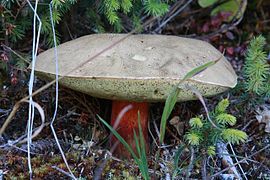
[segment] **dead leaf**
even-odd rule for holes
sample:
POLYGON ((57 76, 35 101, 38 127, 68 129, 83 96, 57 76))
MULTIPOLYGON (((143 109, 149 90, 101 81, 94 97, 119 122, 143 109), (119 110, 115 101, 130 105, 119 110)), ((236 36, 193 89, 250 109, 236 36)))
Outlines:
POLYGON ((181 119, 177 116, 175 116, 168 122, 175 127, 179 135, 182 136, 184 133, 184 122, 179 120, 181 119))

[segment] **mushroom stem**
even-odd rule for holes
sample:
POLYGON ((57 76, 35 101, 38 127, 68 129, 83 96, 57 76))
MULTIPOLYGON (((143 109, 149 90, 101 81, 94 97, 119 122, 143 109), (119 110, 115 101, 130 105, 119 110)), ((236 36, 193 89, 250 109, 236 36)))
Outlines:
MULTIPOLYGON (((149 148, 148 139, 148 127, 147 129, 148 123, 148 117, 149 103, 144 102, 140 102, 118 101, 113 101, 112 104, 111 127, 112 125, 122 137, 132 148, 135 153, 136 153, 136 145, 134 137, 134 129, 137 135, 139 135, 138 116, 138 112, 140 112, 140 119, 142 130, 144 137, 147 152, 149 148), (121 112, 122 114, 124 110, 125 114, 121 117, 121 112), (126 108, 131 105, 131 108, 126 108)), ((115 148, 114 153, 117 156, 123 158, 129 158, 131 155, 127 150, 118 140, 114 135, 111 140, 111 147, 115 148)))

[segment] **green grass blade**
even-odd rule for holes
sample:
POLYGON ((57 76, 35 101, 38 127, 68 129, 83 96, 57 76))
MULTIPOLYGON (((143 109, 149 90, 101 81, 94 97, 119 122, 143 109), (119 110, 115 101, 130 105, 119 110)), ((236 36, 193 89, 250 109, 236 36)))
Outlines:
POLYGON ((104 120, 98 115, 97 116, 99 119, 112 133, 124 146, 131 154, 133 158, 138 166, 141 172, 143 177, 145 180, 149 180, 150 178, 148 170, 148 164, 146 154, 144 138, 140 122, 140 117, 138 112, 139 131, 139 139, 135 131, 134 132, 134 138, 138 155, 138 157, 135 153, 130 145, 123 139, 119 133, 104 120))
POLYGON ((182 80, 183 81, 184 81, 193 77, 202 72, 211 66, 216 64, 222 57, 222 56, 216 60, 208 62, 204 64, 193 69, 186 74, 182 80))
POLYGON ((169 117, 176 103, 178 95, 180 91, 181 90, 177 87, 176 86, 171 94, 170 92, 170 94, 166 100, 164 109, 162 115, 160 129, 160 143, 163 144, 165 133, 166 126, 167 120, 169 117))
POLYGON ((146 152, 145 141, 141 125, 140 116, 140 112, 138 112, 138 120, 139 132, 139 136, 140 152, 139 156, 141 161, 142 170, 144 174, 145 175, 143 175, 145 179, 150 179, 149 173, 148 170, 148 165, 146 152))
POLYGON ((177 151, 174 156, 174 162, 173 171, 172 180, 176 179, 175 177, 180 173, 182 169, 181 166, 178 166, 180 158, 181 155, 185 147, 184 145, 180 145, 179 149, 177 151))
POLYGON ((161 120, 160 131, 160 144, 163 144, 164 139, 165 135, 166 126, 167 120, 169 117, 177 101, 177 98, 180 91, 179 86, 180 84, 198 74, 205 70, 211 66, 217 63, 222 57, 222 55, 219 59, 212 61, 206 63, 200 66, 195 68, 188 72, 180 82, 175 86, 170 94, 166 100, 165 105, 162 116, 161 120))
POLYGON ((175 168, 179 166, 178 165, 181 153, 182 153, 185 147, 184 145, 180 145, 179 149, 177 151, 174 156, 174 166, 175 168))
POLYGON ((140 146, 142 151, 141 152, 145 154, 146 152, 145 141, 144 136, 141 125, 140 116, 140 112, 138 112, 138 122, 139 132, 140 146))
POLYGON ((140 159, 140 157, 141 152, 140 147, 139 140, 135 131, 136 130, 133 130, 135 143, 136 149, 139 156, 140 159))
POLYGON ((121 143, 123 144, 126 149, 130 152, 135 161, 139 160, 138 159, 138 158, 135 153, 132 149, 130 145, 123 139, 119 133, 104 120, 98 115, 97 116, 102 123, 107 127, 120 142, 121 143))

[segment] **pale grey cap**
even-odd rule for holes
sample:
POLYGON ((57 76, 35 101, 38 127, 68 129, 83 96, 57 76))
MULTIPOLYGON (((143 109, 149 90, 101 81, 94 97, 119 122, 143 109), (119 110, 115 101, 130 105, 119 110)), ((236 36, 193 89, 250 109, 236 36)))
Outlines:
MULTIPOLYGON (((67 73, 82 63, 87 61, 96 54, 125 36, 127 34, 95 34, 82 37, 62 44, 58 46, 59 76, 66 76, 60 80, 61 84, 72 89, 86 93, 96 97, 110 99, 114 99, 136 101, 164 101, 173 88, 188 72, 197 67, 210 61, 216 60, 221 58, 219 62, 184 83, 198 89, 201 94, 205 96, 212 96, 235 86, 237 82, 237 77, 231 65, 221 53, 211 45, 206 42, 198 40, 165 35, 132 35, 99 56, 91 60, 83 66, 68 74, 67 73)), ((50 49, 40 54, 37 58, 36 71, 43 77, 53 79, 55 75, 54 49, 50 49)), ((192 92, 184 89, 180 93, 178 99, 180 101, 196 99, 192 92)))

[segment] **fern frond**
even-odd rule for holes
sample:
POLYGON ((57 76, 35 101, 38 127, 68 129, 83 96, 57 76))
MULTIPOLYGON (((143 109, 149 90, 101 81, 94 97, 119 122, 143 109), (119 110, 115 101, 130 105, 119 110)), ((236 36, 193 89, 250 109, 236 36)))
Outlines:
POLYGON ((106 6, 108 10, 112 11, 116 11, 120 9, 120 4, 118 0, 105 0, 105 6, 106 6))
POLYGON ((63 1, 61 0, 52 0, 52 4, 55 9, 60 8, 61 8, 62 5, 63 7, 63 1))
POLYGON ((248 137, 246 133, 242 131, 234 129, 227 129, 223 130, 221 134, 223 139, 227 142, 234 144, 239 144, 241 142, 245 142, 246 139, 247 141, 247 137, 248 137))
POLYGON ((24 31, 25 31, 31 28, 32 26, 32 22, 31 18, 29 18, 25 16, 26 17, 24 17, 19 20, 18 20, 17 24, 19 24, 21 29, 24 31))
POLYGON ((216 120, 219 124, 223 125, 227 125, 228 124, 232 126, 236 124, 236 117, 233 116, 233 115, 225 113, 221 113, 223 114, 220 114, 216 116, 216 120))
POLYGON ((42 16, 40 20, 41 20, 42 26, 41 30, 41 34, 49 34, 51 31, 51 25, 50 21, 49 16, 42 16))

